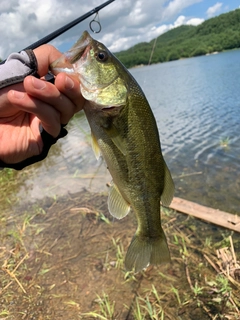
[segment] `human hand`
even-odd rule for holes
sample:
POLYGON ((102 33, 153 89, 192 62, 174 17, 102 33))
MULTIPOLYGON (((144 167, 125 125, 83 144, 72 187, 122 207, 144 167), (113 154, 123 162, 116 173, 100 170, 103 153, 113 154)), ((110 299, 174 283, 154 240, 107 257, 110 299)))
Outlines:
MULTIPOLYGON (((67 124, 71 117, 83 107, 84 99, 81 95, 79 88, 79 80, 73 76, 69 76, 64 73, 59 73, 55 79, 55 85, 42 79, 38 79, 32 76, 27 76, 22 83, 17 84, 4 88, 0 90, 0 160, 6 163, 17 163, 33 156, 39 155, 43 148, 43 143, 40 131, 40 125, 44 128, 46 132, 55 138, 60 134, 61 124, 67 124)), ((38 74, 41 77, 47 74, 49 65, 61 56, 61 52, 49 45, 44 45, 34 50, 38 63, 38 74)))

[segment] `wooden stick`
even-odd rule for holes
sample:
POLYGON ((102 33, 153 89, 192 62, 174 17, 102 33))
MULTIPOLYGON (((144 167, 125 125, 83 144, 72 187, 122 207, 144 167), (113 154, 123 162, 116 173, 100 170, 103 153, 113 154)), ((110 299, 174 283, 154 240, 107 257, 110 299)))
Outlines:
POLYGON ((223 227, 240 233, 240 217, 229 213, 211 208, 204 206, 198 204, 190 201, 175 197, 174 197, 172 202, 170 206, 170 208, 183 213, 194 216, 195 217, 214 224, 223 227))
POLYGON ((10 278, 11 277, 15 280, 24 293, 26 294, 26 292, 19 280, 17 278, 15 274, 7 269, 4 270, 9 274, 10 278))
POLYGON ((231 235, 229 238, 230 242, 232 255, 234 263, 234 265, 237 269, 237 262, 234 248, 233 243, 231 235))

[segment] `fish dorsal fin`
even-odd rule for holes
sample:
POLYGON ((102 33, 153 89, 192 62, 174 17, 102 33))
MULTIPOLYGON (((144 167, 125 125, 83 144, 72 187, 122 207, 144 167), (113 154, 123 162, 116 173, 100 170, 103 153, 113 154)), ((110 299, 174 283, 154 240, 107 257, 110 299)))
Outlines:
POLYGON ((110 188, 109 192, 108 201, 108 208, 111 215, 118 219, 122 219, 123 218, 129 213, 130 209, 130 205, 125 200, 122 196, 119 190, 115 184, 113 184, 110 188))
POLYGON ((168 207, 170 204, 173 198, 174 192, 175 186, 174 188, 174 183, 172 179, 171 174, 164 160, 164 188, 163 192, 161 196, 161 201, 162 205, 168 207))
POLYGON ((104 129, 106 133, 112 141, 116 147, 120 150, 123 155, 125 156, 127 152, 126 147, 126 143, 124 139, 125 138, 122 138, 119 132, 116 127, 112 124, 110 128, 104 129))
POLYGON ((96 138, 93 133, 92 131, 91 134, 92 139, 91 140, 92 144, 92 148, 97 160, 99 160, 99 159, 101 155, 100 147, 99 146, 96 138))

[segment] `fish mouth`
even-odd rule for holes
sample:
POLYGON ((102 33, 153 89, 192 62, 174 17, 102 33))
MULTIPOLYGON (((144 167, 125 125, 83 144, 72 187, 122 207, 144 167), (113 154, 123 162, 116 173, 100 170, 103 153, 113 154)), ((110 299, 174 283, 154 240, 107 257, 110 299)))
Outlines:
POLYGON ((89 53, 90 47, 91 46, 89 46, 92 40, 92 39, 88 32, 86 31, 84 31, 82 35, 75 45, 68 51, 65 54, 68 60, 71 64, 73 64, 81 58, 86 58, 88 51, 89 53))
POLYGON ((56 75, 61 72, 72 73, 74 73, 73 64, 77 61, 82 58, 85 60, 87 59, 87 55, 90 49, 90 46, 92 39, 88 32, 86 31, 85 30, 80 38, 71 49, 64 53, 60 58, 56 60, 51 64, 50 65, 50 71, 55 75, 56 75))

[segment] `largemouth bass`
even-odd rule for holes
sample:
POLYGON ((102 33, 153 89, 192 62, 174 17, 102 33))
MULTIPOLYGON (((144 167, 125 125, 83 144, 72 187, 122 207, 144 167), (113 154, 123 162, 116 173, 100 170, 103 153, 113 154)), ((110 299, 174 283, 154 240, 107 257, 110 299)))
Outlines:
POLYGON ((60 72, 64 72, 77 74, 80 80, 80 89, 83 96, 86 100, 84 111, 91 128, 93 149, 97 158, 103 156, 113 180, 113 184, 110 188, 108 200, 108 207, 111 215, 119 219, 127 215, 131 207, 136 214, 138 223, 138 227, 128 249, 125 260, 125 266, 128 271, 134 269, 136 273, 151 264, 159 264, 170 261, 170 255, 165 235, 161 225, 160 210, 160 202, 165 206, 169 205, 173 197, 174 185, 169 171, 162 155, 158 130, 155 119, 144 93, 134 78, 115 56, 101 43, 95 40, 85 31, 76 44, 59 59, 51 65, 51 70, 55 75, 60 72))

